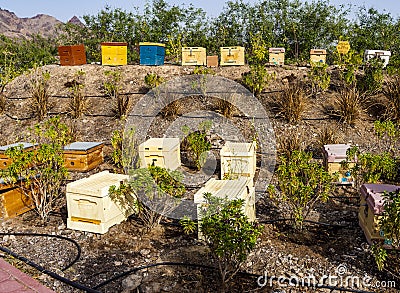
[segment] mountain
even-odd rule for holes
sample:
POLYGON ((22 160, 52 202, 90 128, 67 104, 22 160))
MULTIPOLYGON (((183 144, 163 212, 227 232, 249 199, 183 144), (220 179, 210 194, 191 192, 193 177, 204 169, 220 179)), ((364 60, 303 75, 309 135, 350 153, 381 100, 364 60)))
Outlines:
POLYGON ((0 8, 0 33, 8 37, 17 38, 23 37, 28 38, 34 35, 39 34, 46 37, 55 35, 56 31, 57 25, 62 24, 62 22, 51 16, 43 14, 39 14, 33 17, 29 18, 21 18, 17 17, 14 13, 4 9, 0 8))

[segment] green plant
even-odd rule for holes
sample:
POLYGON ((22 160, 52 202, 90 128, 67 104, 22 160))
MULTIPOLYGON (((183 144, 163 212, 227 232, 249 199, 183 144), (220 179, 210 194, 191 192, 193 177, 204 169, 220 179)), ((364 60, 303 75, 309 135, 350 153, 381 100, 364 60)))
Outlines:
POLYGON ((358 89, 363 93, 367 95, 372 95, 381 90, 383 85, 384 78, 383 71, 383 61, 379 58, 375 58, 368 60, 366 64, 365 63, 364 75, 361 79, 357 84, 358 89))
POLYGON ((33 111, 37 117, 40 122, 46 117, 50 107, 51 107, 50 100, 50 92, 49 87, 50 73, 36 67, 31 70, 30 79, 30 89, 31 95, 30 104, 33 111))
POLYGON ((34 129, 36 139, 32 142, 39 144, 34 150, 24 151, 21 146, 11 148, 6 151, 6 155, 12 159, 12 162, 5 172, 5 175, 12 183, 17 184, 21 187, 25 195, 31 198, 35 206, 36 211, 44 222, 47 221, 49 215, 54 207, 55 201, 59 196, 61 192, 61 185, 68 175, 67 170, 64 166, 63 151, 63 146, 70 142, 69 131, 67 126, 61 122, 59 117, 55 117, 47 120, 42 124, 37 124, 34 129))
POLYGON ((180 63, 181 59, 182 45, 182 34, 179 33, 177 37, 175 37, 171 35, 168 36, 168 42, 166 50, 166 55, 167 57, 171 57, 174 63, 180 63))
POLYGON ((65 84, 69 90, 69 95, 70 101, 68 107, 69 113, 72 117, 76 119, 80 117, 87 112, 90 105, 89 101, 85 96, 83 90, 85 86, 84 81, 85 71, 80 70, 75 73, 75 77, 72 81, 65 84))
POLYGON ((348 125, 354 125, 362 116, 365 111, 363 104, 365 100, 365 96, 360 94, 356 88, 346 88, 341 91, 339 96, 335 98, 333 109, 334 109, 330 114, 331 116, 339 118, 340 121, 348 125))
POLYGON ((215 71, 212 69, 205 66, 196 66, 193 70, 192 74, 193 73, 195 75, 205 75, 209 74, 211 75, 215 75, 215 71))
POLYGON ((109 70, 104 72, 106 79, 103 84, 106 95, 113 100, 113 105, 112 110, 118 119, 125 119, 127 116, 132 106, 133 101, 129 95, 125 95, 121 93, 122 87, 122 73, 120 69, 116 70, 109 71, 109 70))
POLYGON ((195 221, 191 220, 191 218, 187 216, 184 216, 179 222, 182 227, 185 234, 190 234, 196 231, 197 226, 195 221))
POLYGON ((125 181, 124 182, 120 182, 118 189, 115 185, 110 186, 109 191, 109 195, 112 201, 114 201, 119 207, 126 217, 128 217, 139 210, 139 204, 134 193, 134 191, 130 185, 125 181))
POLYGON ((163 77, 156 75, 158 74, 152 73, 147 73, 147 74, 144 79, 146 85, 151 89, 156 87, 162 84, 165 80, 163 77))
POLYGON ((208 152, 211 148, 211 143, 207 139, 207 133, 212 125, 212 121, 205 121, 199 124, 199 131, 190 132, 190 128, 186 125, 182 127, 182 132, 186 135, 185 140, 186 144, 184 144, 184 148, 188 150, 189 154, 194 162, 197 169, 200 170, 203 166, 206 161, 208 152))
POLYGON ((384 267, 387 257, 387 252, 382 246, 378 244, 375 244, 371 246, 371 250, 373 257, 374 255, 375 263, 377 264, 378 270, 382 271, 384 267))
POLYGON ((312 161, 312 155, 303 151, 294 151, 289 158, 280 155, 280 164, 276 172, 277 178, 279 183, 277 191, 271 184, 267 191, 272 198, 277 198, 278 194, 280 199, 288 205, 289 211, 294 227, 302 229, 304 221, 318 202, 326 202, 333 187, 331 175, 318 163, 312 161))
POLYGON ((386 98, 386 103, 383 104, 386 108, 386 112, 385 114, 386 118, 390 119, 398 123, 400 123, 400 76, 396 75, 386 82, 385 85, 382 90, 383 93, 386 98))
POLYGON ((397 146, 400 139, 400 125, 397 125, 391 121, 380 121, 378 120, 374 122, 374 129, 375 133, 378 137, 380 142, 383 143, 385 149, 393 154, 397 153, 396 152, 396 146, 397 146))
POLYGON ((298 123, 301 119, 309 104, 308 97, 301 83, 294 83, 286 86, 282 93, 278 94, 275 103, 279 115, 286 119, 290 123, 298 123))
POLYGON ((359 67, 362 63, 362 56, 353 50, 352 49, 346 54, 341 54, 335 51, 334 56, 334 64, 338 66, 339 70, 339 77, 344 83, 346 87, 354 87, 357 81, 356 72, 359 67))
POLYGON ((400 188, 395 191, 387 193, 385 192, 383 196, 384 200, 384 211, 380 220, 379 223, 380 228, 384 233, 385 238, 389 239, 392 246, 396 248, 400 247, 400 192, 400 188))
POLYGON ((312 92, 315 94, 320 91, 322 91, 323 92, 327 90, 330 84, 331 76, 329 72, 327 71, 328 67, 328 65, 324 63, 319 63, 311 62, 311 69, 308 75, 311 81, 312 87, 312 92))
POLYGON ((246 260, 248 255, 256 246, 258 236, 261 235, 262 227, 254 222, 250 222, 248 218, 243 211, 243 200, 234 200, 230 201, 213 196, 210 194, 205 194, 206 205, 201 209, 201 221, 200 230, 204 237, 210 249, 213 256, 218 262, 219 271, 222 282, 222 291, 225 292, 227 283, 233 278, 238 271, 242 263, 246 260))
POLYGON ((124 168, 124 170, 127 168, 136 168, 138 163, 137 144, 134 138, 135 130, 136 129, 132 128, 124 131, 122 130, 114 130, 112 134, 111 141, 111 145, 113 149, 111 156, 112 161, 117 168, 124 168))
POLYGON ((11 81, 17 77, 20 73, 15 67, 13 63, 13 58, 12 58, 14 54, 9 52, 10 51, 3 51, 4 57, 4 61, 1 63, 3 63, 0 67, 0 114, 4 113, 4 112, 6 108, 6 101, 7 101, 6 97, 4 93, 5 88, 11 81))
POLYGON ((275 77, 275 73, 273 74, 269 74, 265 66, 261 64, 257 65, 251 65, 250 67, 250 71, 242 75, 242 80, 243 84, 251 90, 254 95, 258 96, 268 85, 269 81, 275 77))

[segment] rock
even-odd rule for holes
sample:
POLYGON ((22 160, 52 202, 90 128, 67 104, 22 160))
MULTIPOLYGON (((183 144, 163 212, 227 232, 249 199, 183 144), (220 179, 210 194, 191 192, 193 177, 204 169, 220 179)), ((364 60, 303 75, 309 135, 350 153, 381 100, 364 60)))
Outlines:
POLYGON ((126 278, 122 280, 122 283, 123 293, 128 293, 133 292, 141 285, 142 281, 142 276, 134 274, 131 274, 126 278))

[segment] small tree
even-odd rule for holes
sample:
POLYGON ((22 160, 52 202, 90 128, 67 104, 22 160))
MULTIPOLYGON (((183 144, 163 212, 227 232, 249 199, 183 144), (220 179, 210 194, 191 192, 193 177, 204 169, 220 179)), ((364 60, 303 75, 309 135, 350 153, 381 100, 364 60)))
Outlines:
POLYGON ((323 92, 327 90, 330 84, 331 77, 329 72, 327 71, 328 67, 328 65, 324 63, 319 63, 311 62, 311 69, 308 75, 311 81, 313 94, 317 94, 319 91, 323 92))
POLYGON ((43 221, 47 221, 49 214, 53 210, 55 201, 59 197, 61 190, 61 185, 68 175, 67 170, 64 166, 63 151, 63 146, 70 142, 69 130, 65 124, 61 123, 59 117, 54 117, 46 121, 41 125, 39 124, 35 126, 34 131, 37 139, 32 142, 40 144, 35 149, 28 151, 24 151, 21 146, 11 148, 6 151, 6 155, 12 159, 12 162, 5 172, 6 178, 10 179, 12 183, 17 184, 21 187, 25 195, 31 198, 35 206, 37 212, 43 221))
POLYGON ((256 245, 257 239, 261 232, 262 228, 256 222, 250 222, 248 218, 243 211, 244 200, 234 200, 230 201, 213 196, 209 193, 204 196, 206 203, 206 207, 201 210, 201 222, 200 231, 204 236, 213 256, 217 260, 222 283, 222 289, 225 293, 227 283, 232 279, 239 270, 241 264, 246 260, 249 253, 253 250, 256 245))
POLYGON ((118 119, 125 119, 127 116, 132 106, 132 101, 130 97, 121 93, 122 87, 122 73, 120 69, 114 70, 105 71, 106 80, 103 84, 106 95, 113 100, 112 110, 118 119))
POLYGON ((326 202, 333 187, 332 183, 333 177, 318 163, 312 161, 312 154, 302 151, 294 151, 289 158, 285 156, 280 157, 281 162, 277 170, 277 177, 279 184, 279 193, 276 191, 274 186, 270 185, 268 188, 268 192, 271 196, 275 197, 279 194, 282 201, 288 204, 291 217, 295 228, 301 229, 304 221, 317 203, 321 201, 326 202))

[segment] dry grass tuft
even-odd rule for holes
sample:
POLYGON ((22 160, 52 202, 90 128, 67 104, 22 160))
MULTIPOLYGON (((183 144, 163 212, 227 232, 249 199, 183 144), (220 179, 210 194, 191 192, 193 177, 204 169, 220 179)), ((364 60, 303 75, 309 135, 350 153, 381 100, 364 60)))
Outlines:
POLYGON ((283 92, 276 97, 275 106, 279 116, 281 116, 290 123, 298 123, 302 118, 304 113, 307 109, 309 105, 309 101, 308 96, 303 86, 300 82, 296 82, 286 86, 283 92))
POLYGON ((356 88, 345 88, 335 100, 333 108, 329 115, 337 118, 342 122, 348 125, 354 125, 357 121, 361 119, 365 111, 364 105, 366 102, 365 96, 360 94, 356 88))
POLYGON ((179 100, 175 100, 165 106, 160 112, 161 116, 166 119, 171 120, 173 120, 178 116, 182 114, 184 108, 182 104, 179 100))
POLYGON ((382 91, 384 95, 386 98, 386 102, 384 106, 386 107, 385 117, 398 123, 400 123, 400 77, 397 75, 390 80, 386 82, 384 87, 382 91))

